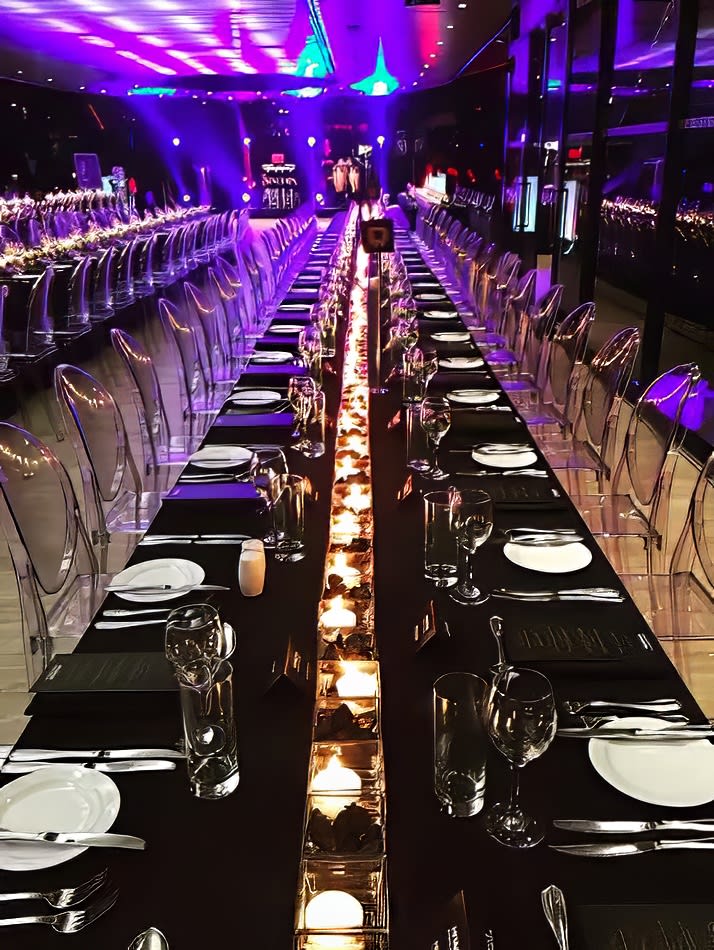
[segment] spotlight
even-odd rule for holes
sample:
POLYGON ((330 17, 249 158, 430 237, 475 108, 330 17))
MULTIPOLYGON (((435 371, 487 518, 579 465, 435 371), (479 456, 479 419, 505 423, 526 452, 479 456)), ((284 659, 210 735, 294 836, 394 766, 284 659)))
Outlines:
POLYGON ((316 144, 316 138, 313 136, 309 136, 307 139, 307 143, 310 148, 313 148, 316 144))
POLYGON ((251 143, 251 138, 247 136, 243 138, 243 145, 246 147, 250 147, 251 143))
POLYGON ((316 193, 315 198, 316 202, 321 205, 325 204, 324 203, 324 195, 321 193, 316 193))
POLYGON ((248 204, 251 200, 251 196, 248 192, 244 192, 242 196, 242 199, 244 203, 248 204))
POLYGON ((183 195, 183 199, 184 203, 189 203, 191 200, 191 196, 187 193, 183 195))
POLYGON ((380 135, 378 136, 377 137, 377 143, 379 144, 380 148, 383 147, 385 140, 385 136, 381 135, 380 135))
POLYGON ((179 137, 173 137, 172 142, 173 146, 176 147, 180 146, 181 142, 181 141, 179 137))

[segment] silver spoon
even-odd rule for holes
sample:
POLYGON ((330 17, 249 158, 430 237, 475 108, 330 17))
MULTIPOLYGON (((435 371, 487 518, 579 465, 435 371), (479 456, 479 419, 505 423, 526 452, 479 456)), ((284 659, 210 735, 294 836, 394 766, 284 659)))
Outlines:
POLYGON ((129 946, 128 950, 169 950, 169 945, 165 936, 156 928, 152 927, 137 935, 129 946))

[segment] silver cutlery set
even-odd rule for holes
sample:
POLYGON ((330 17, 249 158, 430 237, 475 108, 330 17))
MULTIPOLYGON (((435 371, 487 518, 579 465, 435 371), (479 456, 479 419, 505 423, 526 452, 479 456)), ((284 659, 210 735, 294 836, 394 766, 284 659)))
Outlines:
MULTIPOLYGON (((9 918, 0 918, 0 926, 10 926, 34 924, 45 924, 62 933, 76 933, 88 926, 113 907, 117 900, 119 893, 117 889, 112 889, 98 897, 95 896, 106 887, 108 873, 106 869, 77 887, 70 887, 47 891, 28 891, 4 893, 0 894, 0 902, 19 900, 24 901, 45 901, 56 913, 9 918), (86 904, 93 896, 95 899, 86 904)), ((82 842, 82 846, 87 846, 89 842, 82 842)))
POLYGON ((229 545, 240 546, 250 536, 243 534, 193 534, 179 535, 157 534, 155 535, 145 535, 139 543, 142 546, 173 544, 220 545, 229 545))
POLYGON ((589 587, 591 588, 574 588, 550 590, 546 589, 530 591, 517 590, 508 588, 497 588, 491 592, 493 597, 524 602, 575 601, 580 601, 600 603, 620 603, 625 601, 625 596, 618 590, 611 588, 589 587))

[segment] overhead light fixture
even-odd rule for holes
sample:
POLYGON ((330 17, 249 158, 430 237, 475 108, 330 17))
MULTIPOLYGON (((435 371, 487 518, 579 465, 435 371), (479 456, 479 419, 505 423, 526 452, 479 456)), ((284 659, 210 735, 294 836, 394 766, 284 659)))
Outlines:
POLYGON ((447 29, 452 30, 454 29, 454 25, 452 24, 447 24, 447 29))
POLYGON ((399 80, 388 71, 386 63, 382 39, 380 37, 378 46, 377 59, 374 72, 369 76, 359 82, 351 84, 351 88, 358 90, 370 96, 388 96, 399 87, 399 80))

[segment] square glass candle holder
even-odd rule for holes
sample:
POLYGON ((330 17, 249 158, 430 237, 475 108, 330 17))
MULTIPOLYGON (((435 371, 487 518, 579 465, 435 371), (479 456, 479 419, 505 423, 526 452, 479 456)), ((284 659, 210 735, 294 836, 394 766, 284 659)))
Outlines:
POLYGON ((308 793, 344 796, 352 793, 354 801, 363 790, 382 790, 383 765, 380 744, 374 740, 367 741, 313 742, 309 774, 308 793))
POLYGON ((379 736, 379 707, 378 697, 347 699, 337 696, 318 696, 314 717, 314 727, 313 736, 315 741, 324 742, 372 741, 379 736))
POLYGON ((384 858, 375 860, 354 862, 305 860, 301 868, 296 918, 296 950, 388 950, 388 909, 386 895, 386 878, 384 858))
POLYGON ((351 660, 324 660, 319 662, 317 682, 318 697, 349 699, 378 698, 380 694, 379 663, 373 661, 351 660))
POLYGON ((381 792, 372 789, 341 796, 335 793, 323 795, 315 793, 308 796, 304 840, 304 856, 316 860, 333 860, 356 861, 375 860, 384 854, 385 799, 381 792))

